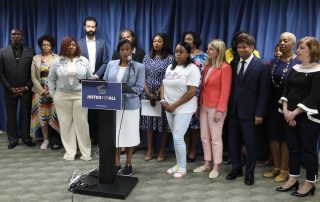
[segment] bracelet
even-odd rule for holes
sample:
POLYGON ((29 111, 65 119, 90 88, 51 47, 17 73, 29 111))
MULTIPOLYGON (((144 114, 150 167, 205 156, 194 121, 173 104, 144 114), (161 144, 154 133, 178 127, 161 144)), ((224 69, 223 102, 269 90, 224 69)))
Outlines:
POLYGON ((162 103, 166 101, 167 100, 160 100, 160 103, 162 103))

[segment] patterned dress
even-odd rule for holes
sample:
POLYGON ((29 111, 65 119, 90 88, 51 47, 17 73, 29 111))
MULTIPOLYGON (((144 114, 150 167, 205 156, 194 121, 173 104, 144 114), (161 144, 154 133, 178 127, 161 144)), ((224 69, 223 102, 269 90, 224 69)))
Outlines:
MULTIPOLYGON (((149 54, 147 54, 144 58, 143 62, 145 65, 145 74, 146 78, 145 81, 148 88, 150 92, 151 93, 155 94, 156 92, 160 87, 166 71, 167 66, 173 63, 174 57, 171 55, 163 59, 159 57, 151 58, 149 54)), ((162 117, 141 116, 141 129, 144 130, 151 129, 155 131, 162 132, 163 130, 168 128, 168 124, 166 118, 164 110, 162 112, 162 117)), ((141 99, 147 99, 147 96, 144 90, 141 96, 141 99)))
MULTIPOLYGON (((192 56, 191 59, 192 59, 194 64, 198 67, 199 67, 201 75, 202 75, 204 69, 204 65, 207 59, 207 53, 203 52, 204 53, 200 53, 202 54, 192 56)), ((192 129, 198 129, 200 128, 200 124, 199 117, 198 117, 194 114, 192 117, 189 127, 192 129)), ((196 96, 198 97, 199 95, 201 86, 199 84, 199 87, 197 89, 196 96)), ((200 82, 201 84, 201 81, 200 82)))
MULTIPOLYGON (((54 129, 59 132, 59 125, 56 112, 54 107, 52 98, 41 95, 34 93, 32 97, 32 101, 31 122, 31 126, 30 130, 31 136, 37 138, 42 138, 35 134, 39 128, 46 123, 47 123, 54 129)), ((47 64, 41 59, 40 70, 40 83, 43 88, 48 88, 48 78, 49 70, 50 66, 47 64)))

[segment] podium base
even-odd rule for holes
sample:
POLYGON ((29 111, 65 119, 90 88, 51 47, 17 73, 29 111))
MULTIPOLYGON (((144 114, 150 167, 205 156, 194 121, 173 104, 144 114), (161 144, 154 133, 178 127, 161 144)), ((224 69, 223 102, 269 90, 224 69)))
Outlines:
POLYGON ((85 187, 77 186, 74 191, 74 193, 86 195, 96 196, 103 197, 119 199, 125 199, 133 189, 136 185, 138 182, 138 178, 136 177, 119 176, 115 176, 115 182, 112 184, 104 184, 99 182, 99 178, 90 175, 81 180, 84 181, 88 184, 92 185, 93 186, 85 187))

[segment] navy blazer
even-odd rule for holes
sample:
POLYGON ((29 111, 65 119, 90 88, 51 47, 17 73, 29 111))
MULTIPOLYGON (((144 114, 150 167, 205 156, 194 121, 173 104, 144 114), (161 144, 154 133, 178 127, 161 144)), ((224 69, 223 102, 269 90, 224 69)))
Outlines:
MULTIPOLYGON (((145 78, 145 68, 144 64, 134 61, 132 67, 126 69, 121 82, 127 84, 136 93, 123 93, 122 98, 123 103, 122 104, 122 109, 127 110, 132 110, 140 108, 141 106, 139 95, 141 94, 144 88, 145 78), (130 71, 130 77, 129 74, 129 69, 130 71)), ((117 82, 117 75, 119 67, 120 61, 121 60, 113 60, 108 63, 103 79, 110 82, 117 82)))
POLYGON ((4 87, 4 88, 8 89, 10 87, 19 87, 28 86, 28 89, 31 90, 33 84, 31 78, 31 66, 33 57, 35 54, 34 50, 25 46, 23 46, 23 50, 21 58, 19 62, 16 61, 11 45, 9 45, 9 46, 0 50, 0 81, 4 87))
POLYGON ((259 59, 254 56, 247 68, 241 80, 238 78, 237 71, 237 67, 238 63, 232 61, 231 64, 233 72, 232 83, 232 88, 229 106, 229 111, 230 115, 237 114, 240 119, 247 120, 254 120, 255 116, 261 117, 265 116, 267 104, 270 92, 271 82, 270 72, 268 66, 266 65, 259 59))
MULTIPOLYGON (((107 66, 108 62, 107 49, 105 40, 100 39, 96 39, 96 58, 95 69, 93 73, 99 76, 99 78, 103 78, 103 75, 107 66)), ((78 41, 78 42, 83 56, 89 60, 89 56, 87 47, 86 38, 83 38, 78 41)))

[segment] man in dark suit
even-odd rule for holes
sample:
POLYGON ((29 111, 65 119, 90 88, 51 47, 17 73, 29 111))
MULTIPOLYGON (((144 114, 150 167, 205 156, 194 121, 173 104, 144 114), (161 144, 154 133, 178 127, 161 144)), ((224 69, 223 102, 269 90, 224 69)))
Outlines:
POLYGON ((1 83, 5 89, 4 96, 7 118, 7 134, 9 142, 8 149, 11 149, 17 146, 19 138, 17 131, 17 115, 18 105, 20 102, 21 128, 22 142, 30 147, 34 146, 30 133, 31 95, 32 82, 31 79, 31 67, 32 59, 35 54, 34 50, 23 45, 23 35, 20 29, 14 27, 10 34, 12 44, 7 47, 0 50, 0 79, 1 83))
MULTIPOLYGON (((91 68, 95 78, 103 78, 104 73, 106 69, 108 61, 106 42, 101 39, 97 39, 95 36, 97 26, 97 22, 95 18, 88 16, 84 21, 84 28, 86 35, 86 37, 79 40, 78 42, 81 49, 82 55, 88 59, 90 63, 90 68, 91 68)), ((89 109, 88 114, 88 119, 90 134, 93 144, 98 144, 98 135, 97 126, 94 117, 96 117, 94 110, 89 109)))
POLYGON ((229 143, 230 157, 232 165, 232 171, 227 176, 227 180, 233 180, 238 177, 243 175, 241 156, 241 143, 244 143, 247 150, 247 160, 245 176, 245 184, 250 185, 254 184, 255 152, 255 125, 262 124, 265 115, 267 103, 270 91, 270 75, 268 67, 259 59, 254 56, 253 53, 255 46, 255 38, 249 34, 240 34, 237 40, 237 51, 240 57, 240 60, 236 62, 231 62, 233 70, 233 77, 231 97, 228 112, 230 116, 229 129, 229 143))

